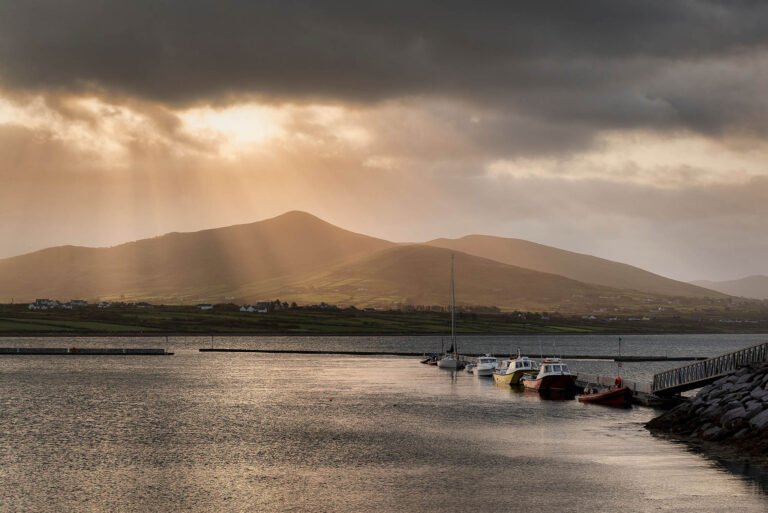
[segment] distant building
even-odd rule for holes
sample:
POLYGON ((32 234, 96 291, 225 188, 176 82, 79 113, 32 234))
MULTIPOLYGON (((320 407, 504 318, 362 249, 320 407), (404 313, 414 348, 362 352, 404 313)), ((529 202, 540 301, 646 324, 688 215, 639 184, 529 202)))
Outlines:
POLYGON ((213 310, 214 306, 211 304, 198 304, 197 307, 201 310, 205 310, 203 311, 209 310, 213 310))
POLYGON ((240 307, 240 312, 259 313, 267 313, 270 311, 272 303, 268 302, 259 302, 252 305, 244 305, 240 307))
POLYGON ((97 304, 97 308, 103 309, 108 308, 109 308, 112 306, 112 302, 102 301, 97 304))
POLYGON ((37 299, 27 307, 30 310, 46 310, 51 309, 58 308, 62 305, 59 301, 47 299, 37 299))
POLYGON ((88 301, 79 299, 74 299, 76 300, 70 300, 69 305, 74 308, 75 307, 83 307, 88 306, 88 301))

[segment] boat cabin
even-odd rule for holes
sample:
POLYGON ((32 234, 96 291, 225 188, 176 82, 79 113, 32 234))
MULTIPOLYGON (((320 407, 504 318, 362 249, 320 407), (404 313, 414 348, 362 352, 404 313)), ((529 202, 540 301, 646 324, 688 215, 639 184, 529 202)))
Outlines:
POLYGON ((514 370, 535 370, 538 368, 535 361, 527 357, 519 357, 514 362, 514 370))
POLYGON ((571 374, 568 365, 561 362, 559 358, 555 358, 549 359, 549 358, 542 361, 541 372, 543 374, 571 374))

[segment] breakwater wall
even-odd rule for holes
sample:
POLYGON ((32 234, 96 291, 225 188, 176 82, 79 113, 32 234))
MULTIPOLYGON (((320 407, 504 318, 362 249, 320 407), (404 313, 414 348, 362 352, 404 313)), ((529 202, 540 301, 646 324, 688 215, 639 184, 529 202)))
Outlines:
POLYGON ((696 395, 647 423, 646 427, 653 432, 662 433, 693 441, 713 442, 736 448, 749 455, 768 456, 768 364, 763 363, 741 368, 700 389, 696 395))
POLYGON ((158 356, 166 356, 175 354, 163 348, 112 348, 72 347, 64 348, 60 347, 42 348, 16 347, 0 347, 0 356, 27 355, 133 355, 158 356))
MULTIPOLYGON (((211 347, 209 348, 199 348, 200 352, 250 353, 287 354, 330 355, 373 356, 397 356, 420 357, 425 356, 424 352, 388 351, 352 351, 281 349, 222 348, 211 347)), ((706 357, 680 356, 627 356, 605 355, 570 355, 565 354, 558 356, 563 359, 576 360, 603 360, 621 362, 643 362, 666 361, 685 361, 704 360, 706 357)), ((462 353, 459 358, 470 359, 485 355, 486 353, 462 353)), ((499 359, 505 356, 498 356, 499 359)))

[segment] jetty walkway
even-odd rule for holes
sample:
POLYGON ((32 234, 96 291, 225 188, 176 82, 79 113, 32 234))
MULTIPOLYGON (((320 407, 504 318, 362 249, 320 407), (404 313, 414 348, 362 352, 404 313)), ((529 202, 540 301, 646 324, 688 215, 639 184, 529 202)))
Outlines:
MULTIPOLYGON (((681 393, 687 391, 700 388, 741 367, 753 364, 768 362, 768 343, 760 344, 699 361, 694 363, 655 374, 651 382, 646 382, 623 380, 623 384, 633 391, 633 397, 637 403, 648 405, 662 405, 679 399, 681 393)), ((610 377, 587 374, 579 374, 577 381, 578 387, 593 386, 608 388, 614 384, 614 377, 610 377)))
POLYGON ((763 343, 758 345, 749 347, 674 369, 655 374, 651 386, 652 393, 659 396, 666 396, 675 395, 685 391, 700 388, 737 369, 744 366, 768 361, 768 343, 763 343))

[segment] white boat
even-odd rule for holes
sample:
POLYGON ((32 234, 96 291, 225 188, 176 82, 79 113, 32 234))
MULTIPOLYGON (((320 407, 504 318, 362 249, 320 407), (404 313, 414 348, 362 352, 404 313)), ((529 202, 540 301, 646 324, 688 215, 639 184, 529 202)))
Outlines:
POLYGON ((464 362, 458 359, 457 355, 449 354, 440 359, 437 364, 439 368, 452 369, 460 369, 464 367, 464 362))
POLYGON ((458 370, 464 368, 465 364, 459 357, 455 333, 455 288, 454 265, 454 256, 452 253, 451 258, 451 342, 451 346, 447 353, 439 360, 437 364, 439 368, 458 370))
POLYGON ((488 355, 484 355, 486 356, 479 357, 476 362, 476 366, 473 372, 478 376, 492 376, 494 372, 498 365, 498 358, 488 355))

